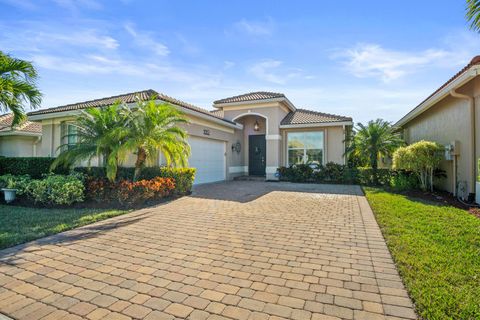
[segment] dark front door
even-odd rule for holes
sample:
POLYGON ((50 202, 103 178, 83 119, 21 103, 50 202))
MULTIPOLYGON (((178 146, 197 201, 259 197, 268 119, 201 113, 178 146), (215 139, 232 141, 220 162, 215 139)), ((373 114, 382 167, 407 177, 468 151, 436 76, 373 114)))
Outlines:
POLYGON ((265 135, 249 135, 249 175, 254 175, 263 176, 265 175, 266 161, 266 144, 265 135))

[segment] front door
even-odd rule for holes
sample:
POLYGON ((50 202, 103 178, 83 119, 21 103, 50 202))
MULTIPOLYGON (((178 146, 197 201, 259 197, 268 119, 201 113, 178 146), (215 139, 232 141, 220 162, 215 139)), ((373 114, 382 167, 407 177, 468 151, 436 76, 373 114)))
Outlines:
POLYGON ((265 135, 249 135, 249 175, 265 176, 266 160, 266 144, 265 135))

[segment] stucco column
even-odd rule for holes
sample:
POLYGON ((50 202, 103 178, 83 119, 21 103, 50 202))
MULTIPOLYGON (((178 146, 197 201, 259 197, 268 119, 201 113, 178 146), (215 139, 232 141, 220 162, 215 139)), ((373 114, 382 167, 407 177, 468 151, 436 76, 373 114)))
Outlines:
POLYGON ((266 138, 266 180, 277 180, 279 179, 276 175, 277 170, 280 165, 280 151, 281 135, 267 135, 266 138))

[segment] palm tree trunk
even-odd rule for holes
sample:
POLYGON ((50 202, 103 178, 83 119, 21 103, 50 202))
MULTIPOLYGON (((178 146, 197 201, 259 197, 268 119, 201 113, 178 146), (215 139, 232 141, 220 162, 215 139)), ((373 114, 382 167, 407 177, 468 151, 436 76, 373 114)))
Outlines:
POLYGON ((376 152, 374 156, 372 153, 371 158, 371 164, 373 176, 373 183, 374 185, 378 185, 378 161, 377 154, 376 152))
POLYGON ((132 179, 135 181, 137 181, 143 168, 145 164, 147 155, 144 148, 138 148, 137 153, 137 158, 135 164, 134 178, 132 179))

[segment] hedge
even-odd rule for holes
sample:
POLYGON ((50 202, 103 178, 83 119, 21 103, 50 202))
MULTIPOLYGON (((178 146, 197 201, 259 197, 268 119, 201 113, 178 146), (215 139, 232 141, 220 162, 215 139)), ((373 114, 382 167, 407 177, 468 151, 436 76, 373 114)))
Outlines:
MULTIPOLYGON (((141 172, 139 180, 150 180, 157 177, 166 178, 173 178, 175 182, 175 189, 174 193, 177 195, 183 195, 191 192, 192 187, 195 176, 195 168, 180 168, 160 167, 145 167, 141 172)), ((75 171, 80 172, 91 178, 100 179, 106 179, 106 171, 104 167, 79 167, 74 169, 75 171)), ((119 167, 117 173, 117 180, 132 180, 134 175, 134 168, 130 167, 119 167)))
MULTIPOLYGON (((28 175, 34 179, 40 179, 45 174, 50 173, 50 167, 55 158, 51 157, 0 157, 0 175, 10 174, 19 175, 28 175)), ((58 174, 68 174, 68 169, 58 167, 54 172, 58 174)))
POLYGON ((278 170, 280 180, 296 182, 323 183, 352 184, 391 186, 397 189, 412 189, 418 187, 418 180, 416 176, 411 173, 401 170, 395 170, 382 168, 377 170, 377 179, 375 182, 373 169, 369 168, 354 168, 330 162, 325 165, 313 166, 300 164, 288 167, 280 167, 278 170))

